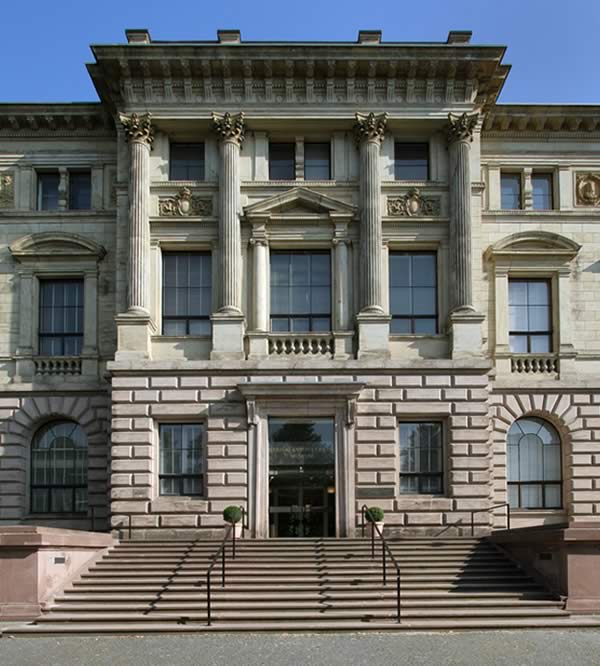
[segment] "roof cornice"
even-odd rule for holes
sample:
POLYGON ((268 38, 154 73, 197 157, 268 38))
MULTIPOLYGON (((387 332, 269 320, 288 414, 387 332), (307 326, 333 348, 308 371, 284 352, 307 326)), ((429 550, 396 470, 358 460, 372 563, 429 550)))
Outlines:
POLYGON ((506 134, 576 133, 580 134, 600 131, 600 105, 507 105, 494 105, 485 118, 482 130, 484 134, 491 136, 506 134))

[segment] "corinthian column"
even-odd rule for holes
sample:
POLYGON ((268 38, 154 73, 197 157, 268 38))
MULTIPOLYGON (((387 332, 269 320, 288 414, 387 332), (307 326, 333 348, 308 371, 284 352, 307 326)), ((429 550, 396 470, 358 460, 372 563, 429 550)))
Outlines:
POLYGON ((221 282, 219 310, 220 313, 241 315, 241 240, 240 217, 240 149, 244 139, 244 113, 232 115, 228 112, 224 114, 213 114, 213 127, 220 140, 219 208, 220 212, 219 236, 221 267, 221 282))
POLYGON ((129 173, 129 240, 128 285, 128 313, 149 316, 149 281, 148 277, 149 259, 149 172, 149 159, 151 147, 154 138, 150 114, 139 115, 135 113, 129 115, 120 114, 120 119, 125 131, 125 136, 130 146, 129 173))
POLYGON ((240 113, 233 115, 228 112, 224 114, 213 113, 213 128, 220 141, 219 204, 219 226, 220 284, 218 310, 212 317, 213 327, 213 348, 211 354, 211 358, 243 358, 244 317, 241 308, 241 281, 240 174, 240 151, 244 138, 244 114, 240 113))
POLYGON ((360 160, 360 311, 357 318, 359 323, 359 356, 389 356, 389 316, 385 315, 382 283, 383 265, 382 256, 383 236, 381 214, 381 202, 380 146, 384 138, 387 120, 387 114, 356 114, 354 130, 358 145, 360 160))
POLYGON ((476 312, 473 303, 471 238, 472 240, 470 151, 473 136, 478 120, 478 114, 469 115, 465 113, 460 116, 449 114, 446 127, 449 155, 449 180, 451 259, 451 298, 450 329, 452 337, 452 357, 481 355, 482 351, 481 330, 482 316, 476 312))

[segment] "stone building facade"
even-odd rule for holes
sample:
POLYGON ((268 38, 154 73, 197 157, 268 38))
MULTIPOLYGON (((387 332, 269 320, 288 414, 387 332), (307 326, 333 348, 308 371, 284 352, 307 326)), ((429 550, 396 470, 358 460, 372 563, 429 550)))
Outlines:
POLYGON ((101 101, 93 104, 0 104, 0 522, 132 532, 137 537, 213 536, 222 531, 222 510, 232 504, 245 506, 252 536, 353 535, 364 504, 382 506, 390 533, 468 533, 472 519, 479 533, 506 526, 508 501, 513 525, 600 521, 600 306, 600 107, 503 105, 496 102, 509 71, 502 47, 472 45, 469 33, 451 32, 442 44, 383 43, 379 32, 362 31, 354 43, 244 43, 238 31, 219 31, 216 42, 153 42, 147 31, 127 31, 127 44, 92 47, 95 61, 87 66, 101 101))

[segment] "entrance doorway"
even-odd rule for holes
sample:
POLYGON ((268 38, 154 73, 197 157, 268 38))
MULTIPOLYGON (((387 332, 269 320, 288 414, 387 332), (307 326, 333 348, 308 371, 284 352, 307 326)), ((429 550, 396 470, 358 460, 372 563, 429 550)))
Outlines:
POLYGON ((335 536, 335 427, 333 418, 303 419, 279 418, 269 418, 269 536, 282 538, 299 537, 324 537, 335 536))

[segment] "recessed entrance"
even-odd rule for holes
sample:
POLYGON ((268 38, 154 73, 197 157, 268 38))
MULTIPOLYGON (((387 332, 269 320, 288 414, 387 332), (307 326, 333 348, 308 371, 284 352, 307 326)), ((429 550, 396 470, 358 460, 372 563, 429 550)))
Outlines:
POLYGON ((335 427, 333 418, 323 418, 313 419, 269 418, 269 536, 282 538, 335 536, 335 427))

